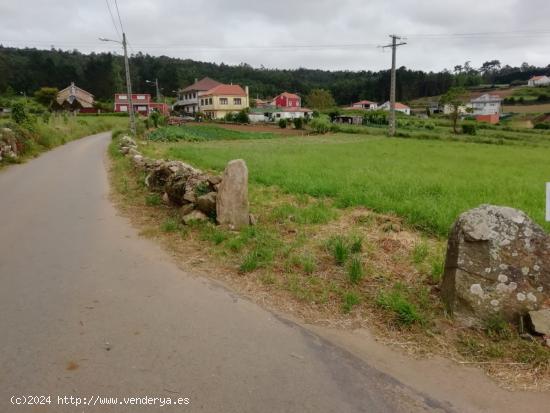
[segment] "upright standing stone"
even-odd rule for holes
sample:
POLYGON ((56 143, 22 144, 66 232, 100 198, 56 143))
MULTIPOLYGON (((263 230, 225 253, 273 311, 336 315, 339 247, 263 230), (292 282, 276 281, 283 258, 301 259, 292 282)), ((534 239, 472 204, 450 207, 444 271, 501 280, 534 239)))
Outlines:
POLYGON ((449 311, 458 314, 460 319, 468 324, 480 324, 485 319, 498 314, 513 323, 528 312, 550 306, 550 236, 523 212, 512 208, 489 205, 482 205, 460 215, 454 225, 449 238, 445 268, 442 285, 442 297, 449 311))
POLYGON ((226 167, 218 190, 216 202, 216 210, 217 220, 219 224, 227 226, 232 229, 239 229, 248 225, 250 220, 249 215, 248 188, 248 169, 243 159, 229 161, 226 167))

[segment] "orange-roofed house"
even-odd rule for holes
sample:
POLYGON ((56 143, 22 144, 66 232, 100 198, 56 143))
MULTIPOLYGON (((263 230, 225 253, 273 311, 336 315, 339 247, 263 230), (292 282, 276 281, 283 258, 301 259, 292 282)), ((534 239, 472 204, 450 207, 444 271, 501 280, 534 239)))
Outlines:
POLYGON ((222 119, 227 113, 235 113, 245 109, 249 108, 249 90, 247 86, 243 89, 240 85, 236 85, 220 84, 204 92, 199 95, 199 105, 200 111, 204 113, 206 117, 213 119, 222 119))

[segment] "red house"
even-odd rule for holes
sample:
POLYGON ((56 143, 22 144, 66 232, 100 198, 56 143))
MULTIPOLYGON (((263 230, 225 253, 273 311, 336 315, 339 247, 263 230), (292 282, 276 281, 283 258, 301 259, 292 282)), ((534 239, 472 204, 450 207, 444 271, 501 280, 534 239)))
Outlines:
MULTIPOLYGON (((142 115, 147 116, 153 111, 157 111, 164 115, 169 115, 169 105, 165 103, 158 103, 151 101, 151 94, 143 94, 137 93, 132 95, 132 103, 135 113, 142 115)), ((119 93, 121 94, 115 94, 114 105, 114 112, 128 112, 129 104, 128 94, 119 93)))
POLYGON ((301 107, 301 99, 298 95, 286 92, 284 92, 279 95, 272 100, 272 105, 278 108, 285 108, 292 107, 296 108, 301 107))

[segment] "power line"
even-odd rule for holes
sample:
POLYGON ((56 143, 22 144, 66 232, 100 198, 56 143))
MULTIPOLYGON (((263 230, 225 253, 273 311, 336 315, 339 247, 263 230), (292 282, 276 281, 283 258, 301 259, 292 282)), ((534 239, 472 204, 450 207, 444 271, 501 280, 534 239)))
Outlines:
POLYGON ((117 35, 118 40, 119 39, 121 38, 120 33, 116 24, 116 22, 110 6, 109 1, 110 0, 105 0, 113 25, 114 28, 117 35))
POLYGON ((125 31, 123 27, 123 26, 119 10, 118 5, 118 4, 117 0, 114 0, 118 17, 121 29, 121 30, 124 34, 125 31))

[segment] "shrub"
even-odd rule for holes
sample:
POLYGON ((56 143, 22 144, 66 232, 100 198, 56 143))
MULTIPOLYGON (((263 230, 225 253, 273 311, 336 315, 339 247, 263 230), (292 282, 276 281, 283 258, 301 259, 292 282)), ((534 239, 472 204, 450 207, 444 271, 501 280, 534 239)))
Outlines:
POLYGON ((227 112, 229 113, 226 113, 224 117, 224 121, 229 122, 233 122, 234 120, 234 114, 231 112, 227 112))
POLYGON ((250 120, 248 115, 246 111, 244 110, 242 110, 233 116, 234 121, 242 124, 246 124, 250 123, 250 120))
POLYGON ((542 122, 534 125, 534 129, 539 129, 546 130, 550 129, 550 122, 542 122))
POLYGON ((295 129, 302 129, 303 127, 303 119, 301 118, 295 118, 293 121, 293 122, 295 129))
POLYGON ((328 118, 324 115, 313 119, 310 123, 310 125, 313 131, 319 134, 324 134, 328 133, 331 129, 331 124, 328 118))
POLYGON ((462 131, 464 134, 471 135, 476 135, 476 126, 474 125, 469 124, 465 124, 463 125, 462 126, 462 131))
MULTIPOLYGON (((155 111, 153 111, 150 115, 149 117, 152 122, 154 127, 157 128, 158 128, 161 115, 159 112, 155 111)), ((148 125, 148 121, 146 124, 146 128, 148 125)))
POLYGON ((287 127, 287 123, 286 119, 283 119, 283 118, 278 121, 278 126, 282 129, 283 129, 287 127))
POLYGON ((21 102, 17 102, 13 104, 11 115, 12 119, 18 124, 23 124, 28 118, 27 111, 26 113, 25 105, 21 102))

